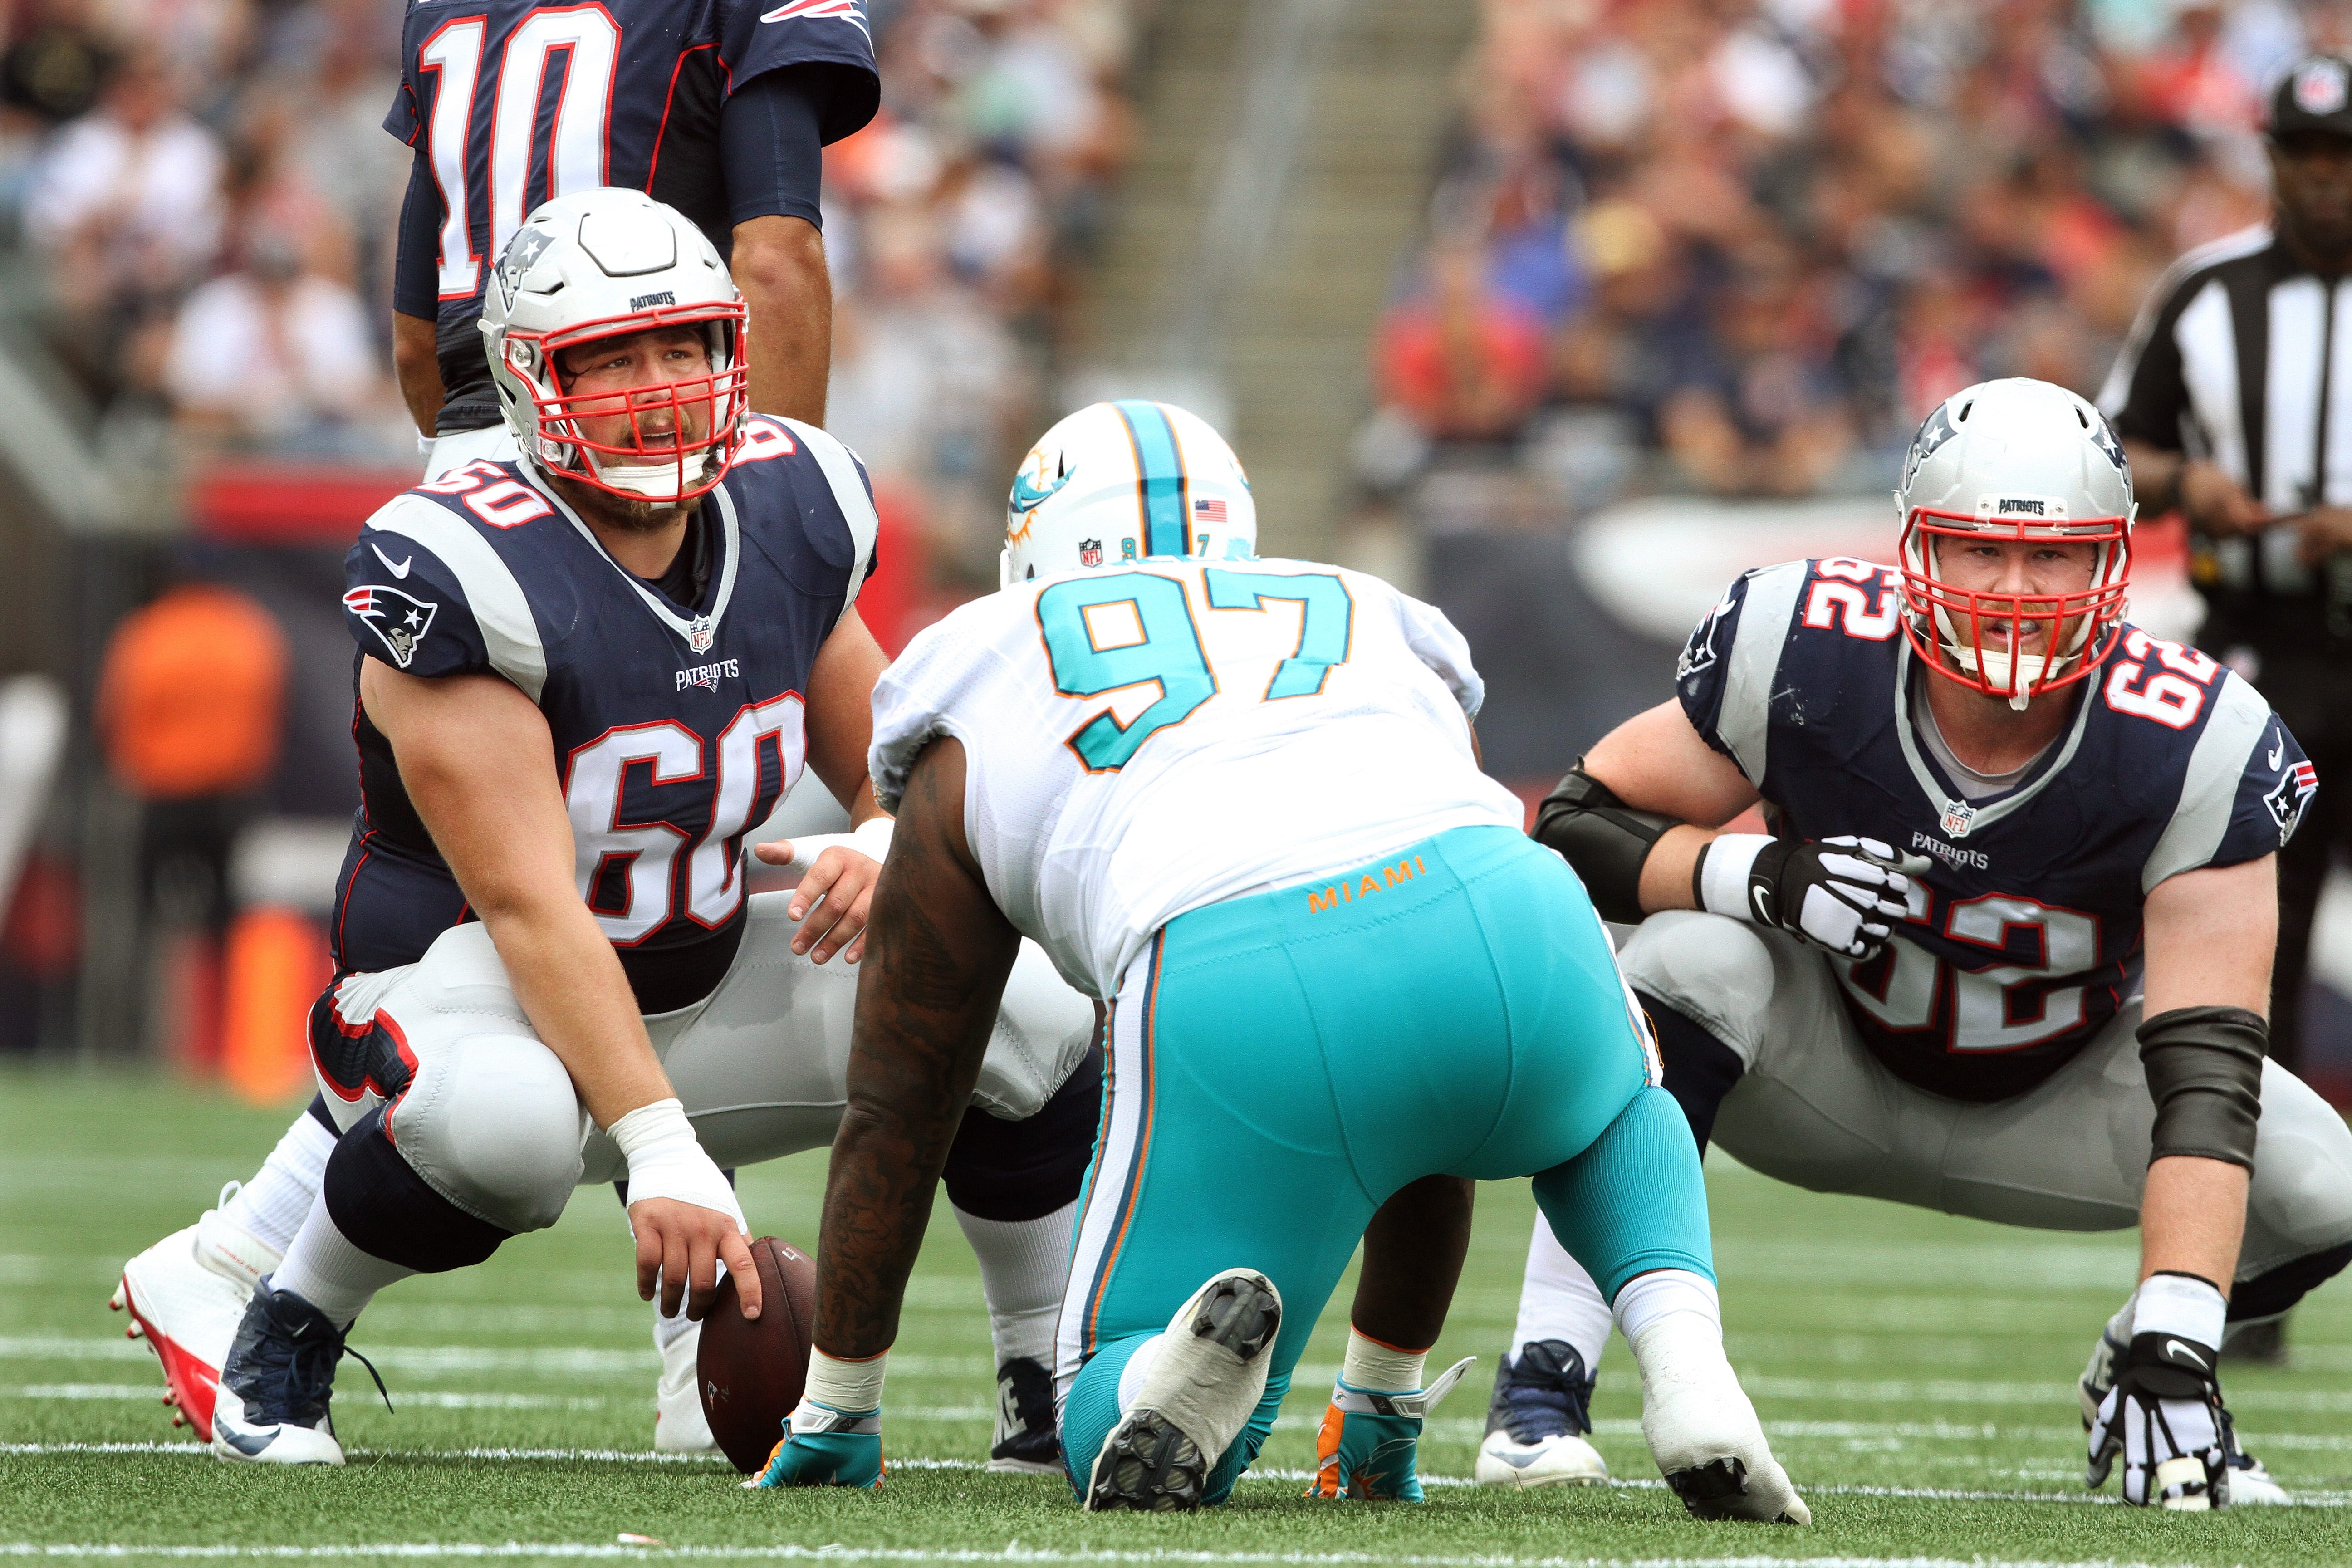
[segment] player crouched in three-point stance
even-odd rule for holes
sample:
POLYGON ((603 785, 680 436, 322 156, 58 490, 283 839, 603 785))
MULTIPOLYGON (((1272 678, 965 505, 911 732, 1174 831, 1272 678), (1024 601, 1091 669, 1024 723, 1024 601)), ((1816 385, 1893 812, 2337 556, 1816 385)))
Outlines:
MULTIPOLYGON (((1320 1309, 1376 1211, 1475 1179, 1533 1175, 1544 1208, 1611 1297, 1645 1376, 1645 1432, 1660 1464, 1695 1513, 1804 1521, 1807 1511, 1774 1460, 1720 1346, 1704 1194, 1688 1129, 1661 1089, 1600 923, 1569 868, 1523 837, 1517 803, 1477 769, 1470 721, 1483 692, 1462 640, 1442 616, 1371 578, 1326 566, 1252 558, 1256 521, 1244 479, 1222 439, 1187 413, 1144 402, 1093 405, 1057 425, 1026 459, 1014 486, 1004 589, 921 634, 877 685, 872 770, 878 796, 901 813, 877 896, 822 1234, 815 1354, 805 1397, 763 1479, 774 1485, 876 1482, 884 1366, 936 1180, 1023 932, 1040 940, 1071 984, 1110 1003, 1110 1086, 1061 1321, 1057 1376, 1068 1474, 1088 1509, 1186 1510, 1223 1500, 1264 1439, 1320 1309)), ((1324 1437, 1323 1495, 1419 1496, 1412 1458, 1423 1415, 1452 1379, 1423 1376, 1443 1295, 1415 1337, 1381 1343, 1359 1310, 1324 1437)))
MULTIPOLYGON (((2263 1057, 2276 900, 2273 862, 2315 786, 2297 743, 2252 688, 2207 658, 2124 622, 2133 500, 2122 450, 2095 407, 2052 384, 2007 379, 1962 391, 1924 422, 1902 473, 1900 567, 1839 559, 1791 563, 1747 574, 1695 632, 1678 666, 1678 697, 1603 739, 1543 805, 1535 834, 1568 857, 1611 919, 1643 921, 1620 959, 1657 1029, 1665 1080, 1697 1135, 1783 1181, 2040 1228, 2142 1228, 2141 1283, 2110 1321, 2080 1383, 2094 1487, 2121 1458, 2126 1500, 2185 1510, 2284 1500, 2279 1486, 2236 1443, 2215 1374, 2227 1325, 2276 1316, 2352 1258, 2352 1132, 2312 1090, 2263 1057), (1712 828, 1761 799, 1774 836, 1723 835, 1712 828)), ((1580 1479, 1575 1426, 1609 1323, 1585 1274, 1538 1224, 1513 1361, 1499 1378, 1481 1479, 1580 1479)))
MULTIPOLYGON (((519 461, 472 461, 381 509, 349 554, 344 609, 354 638, 363 806, 341 879, 334 931, 339 977, 310 1020, 318 1079, 339 1133, 320 1172, 287 1168, 309 1136, 299 1124, 259 1177, 303 1215, 282 1252, 223 1215, 165 1240, 126 1268, 126 1293, 172 1367, 182 1405, 209 1401, 208 1430, 224 1458, 338 1463, 329 1398, 348 1325, 378 1290, 406 1276, 476 1264, 511 1235, 552 1225, 577 1184, 625 1178, 640 1291, 701 1315, 719 1260, 746 1265, 742 1215, 720 1168, 826 1143, 837 1124, 865 910, 889 828, 864 784, 872 686, 885 661, 853 607, 872 560, 876 516, 854 457, 812 426, 746 414, 743 305, 715 250, 681 216, 638 192, 602 188, 550 201, 525 221, 496 268, 481 326, 519 461), (798 890, 746 899, 740 845, 808 766, 858 824, 845 842, 762 847, 814 860, 798 890)), ((1037 1436, 1017 1458, 1033 1468, 1055 1460, 1045 1362, 1093 1117, 1092 1013, 1033 948, 995 1016, 958 1151, 966 1181, 1034 1206, 979 1246, 993 1307, 1025 1289, 1037 1436), (991 1131, 990 1113, 1031 1119, 1016 1140, 991 1131)), ((757 1274, 740 1268, 745 1311, 757 1315, 757 1274)), ((677 1386, 698 1418, 691 1376, 677 1386)))

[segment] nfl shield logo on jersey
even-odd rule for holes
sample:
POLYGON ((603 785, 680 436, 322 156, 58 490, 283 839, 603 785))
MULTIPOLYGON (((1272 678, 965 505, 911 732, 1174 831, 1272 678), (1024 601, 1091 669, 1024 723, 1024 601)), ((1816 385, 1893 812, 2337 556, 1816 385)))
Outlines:
POLYGON ((698 654, 709 651, 715 641, 715 628, 708 616, 698 616, 688 627, 687 633, 687 639, 692 651, 698 654))
POLYGON ((1104 557, 1102 542, 1099 539, 1081 540, 1079 546, 1079 553, 1082 565, 1094 568, 1102 564, 1104 557))
POLYGON ((1948 837, 1958 838, 1966 837, 1969 832, 1976 812, 1973 806, 1965 803, 1948 801, 1945 805, 1941 820, 1942 830, 1948 837))

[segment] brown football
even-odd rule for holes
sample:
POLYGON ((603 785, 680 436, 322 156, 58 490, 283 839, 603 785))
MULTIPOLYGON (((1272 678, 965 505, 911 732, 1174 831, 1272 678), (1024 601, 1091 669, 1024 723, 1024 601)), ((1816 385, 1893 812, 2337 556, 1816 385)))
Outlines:
POLYGON ((732 1274, 721 1281, 714 1305, 702 1322, 698 1357, 698 1374, 702 1405, 714 1439, 738 1469, 748 1475, 759 1472, 782 1437, 783 1422, 801 1397, 809 1366, 816 1305, 816 1265, 812 1258, 786 1243, 763 1236, 750 1244, 761 1285, 762 1311, 756 1321, 744 1318, 732 1274))

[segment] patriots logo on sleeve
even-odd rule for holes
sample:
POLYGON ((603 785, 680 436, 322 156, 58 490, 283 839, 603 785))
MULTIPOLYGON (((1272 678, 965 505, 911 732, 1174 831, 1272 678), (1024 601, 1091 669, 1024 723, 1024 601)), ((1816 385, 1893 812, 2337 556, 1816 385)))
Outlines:
POLYGON ((2315 765, 2306 761, 2298 761, 2283 771, 2278 785, 2264 797, 2264 804, 2278 826, 2282 847, 2289 841, 2317 786, 2317 773, 2315 765))
POLYGON ((798 19, 836 18, 845 20, 871 37, 863 11, 862 0, 786 0, 786 3, 762 14, 759 19, 763 25, 798 19))
POLYGON ((1713 643, 1723 618, 1733 607, 1731 599, 1727 597, 1713 607, 1695 630, 1677 660, 1676 680, 1685 679, 1713 667, 1720 657, 1713 643))
POLYGON ((342 597, 344 610, 366 623, 383 644, 398 668, 405 669, 412 664, 417 647, 428 630, 438 607, 437 603, 419 599, 399 590, 373 584, 352 589, 342 597))

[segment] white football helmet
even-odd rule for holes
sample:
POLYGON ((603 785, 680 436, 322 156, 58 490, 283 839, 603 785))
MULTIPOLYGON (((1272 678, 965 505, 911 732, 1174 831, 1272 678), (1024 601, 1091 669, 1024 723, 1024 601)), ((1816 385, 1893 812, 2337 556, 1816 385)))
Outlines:
POLYGON ((557 197, 534 209, 511 238, 490 276, 479 324, 504 419, 524 454, 551 471, 629 500, 671 501, 699 496, 720 481, 740 447, 748 408, 744 304, 723 262, 702 231, 674 209, 636 190, 604 186, 557 197), (561 351, 586 342, 676 325, 698 327, 709 352, 709 374, 584 397, 566 391, 558 363, 561 351), (582 421, 627 415, 625 439, 593 441, 582 421), (689 444, 644 426, 659 410, 680 437, 698 425, 707 434, 689 444))
POLYGON ((1206 422, 1181 408, 1154 401, 1125 400, 1091 405, 1060 420, 1030 450, 1016 473, 1009 498, 1002 584, 1152 557, 1182 556, 1253 560, 1256 536, 1255 506, 1245 475, 1227 444, 1206 422))
POLYGON ((2098 408, 2064 388, 2032 379, 2011 378, 1978 384, 1950 397, 1924 421, 1908 451, 1896 499, 1903 523, 1900 557, 1909 637, 1925 662, 1937 673, 2021 709, 2032 697, 2080 680, 2100 666, 2115 645, 2126 605, 2134 502, 2126 459, 2117 437, 2098 408), (1965 591, 1942 579, 1936 552, 1939 541, 1988 539, 2093 543, 2096 549, 2090 584, 2083 590, 2052 595, 2008 595, 1965 591), (2039 621, 2047 627, 2041 654, 2020 650, 2019 632, 2039 621))

